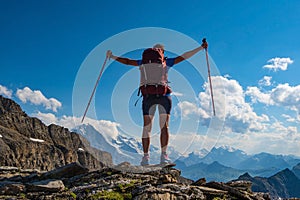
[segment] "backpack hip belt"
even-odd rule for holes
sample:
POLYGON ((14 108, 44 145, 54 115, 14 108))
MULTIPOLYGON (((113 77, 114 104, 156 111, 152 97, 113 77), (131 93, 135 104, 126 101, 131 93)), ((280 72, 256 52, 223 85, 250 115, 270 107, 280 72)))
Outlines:
POLYGON ((163 95, 170 94, 172 92, 170 87, 167 85, 162 85, 157 84, 153 85, 143 85, 139 87, 139 91, 138 95, 139 95, 141 91, 142 95, 142 96, 151 95, 156 95, 161 96, 159 95, 165 96, 163 95))

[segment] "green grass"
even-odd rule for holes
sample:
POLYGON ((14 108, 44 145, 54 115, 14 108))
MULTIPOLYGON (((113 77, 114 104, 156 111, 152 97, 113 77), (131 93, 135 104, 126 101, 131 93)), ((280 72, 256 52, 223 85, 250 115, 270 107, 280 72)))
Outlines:
POLYGON ((26 194, 22 193, 20 193, 20 198, 25 199, 26 199, 26 194))
POLYGON ((124 196, 118 192, 112 191, 101 191, 103 192, 99 192, 90 197, 94 200, 102 199, 113 200, 124 200, 124 196))
POLYGON ((77 196, 75 193, 71 192, 70 193, 70 194, 75 200, 77 196))
POLYGON ((123 192, 127 191, 125 190, 132 187, 134 186, 134 184, 138 181, 133 180, 129 183, 121 184, 118 185, 119 190, 123 192))

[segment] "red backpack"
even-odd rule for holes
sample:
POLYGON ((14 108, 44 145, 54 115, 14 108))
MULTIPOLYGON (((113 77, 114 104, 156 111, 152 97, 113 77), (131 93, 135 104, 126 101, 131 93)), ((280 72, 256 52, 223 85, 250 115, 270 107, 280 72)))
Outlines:
POLYGON ((164 52, 162 49, 158 48, 149 48, 145 50, 144 51, 142 55, 142 64, 154 63, 158 63, 162 64, 165 61, 164 52))
POLYGON ((149 48, 145 50, 144 51, 142 55, 142 64, 140 67, 140 92, 141 90, 143 96, 148 94, 153 95, 153 94, 160 95, 164 95, 168 93, 172 93, 170 87, 168 87, 168 69, 166 65, 164 54, 163 50, 159 48, 149 48))

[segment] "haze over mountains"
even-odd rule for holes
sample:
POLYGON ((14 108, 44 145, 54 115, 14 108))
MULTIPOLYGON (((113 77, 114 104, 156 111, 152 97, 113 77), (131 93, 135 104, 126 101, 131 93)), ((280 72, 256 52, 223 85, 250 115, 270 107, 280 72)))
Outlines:
MULTIPOLYGON (((209 180, 224 181, 228 181, 237 178, 243 173, 247 172, 253 176, 259 176, 266 177, 271 176, 280 171, 286 168, 292 168, 300 162, 298 157, 291 155, 275 155, 263 152, 258 154, 250 155, 241 150, 226 146, 219 147, 215 147, 208 151, 205 149, 201 149, 200 151, 191 153, 186 156, 182 156, 172 147, 169 148, 170 158, 177 163, 177 165, 183 172, 185 176, 194 180, 198 179, 200 177, 204 177, 209 180), (223 175, 222 175, 218 172, 223 172, 223 175)), ((89 140, 92 146, 101 150, 105 150, 111 153, 115 164, 118 164, 125 161, 130 162, 138 166, 142 155, 142 145, 140 141, 136 139, 121 133, 116 138, 108 137, 98 131, 90 124, 84 124, 73 129, 73 131, 80 134, 89 140)), ((160 148, 151 145, 150 151, 152 163, 159 163, 160 148)))

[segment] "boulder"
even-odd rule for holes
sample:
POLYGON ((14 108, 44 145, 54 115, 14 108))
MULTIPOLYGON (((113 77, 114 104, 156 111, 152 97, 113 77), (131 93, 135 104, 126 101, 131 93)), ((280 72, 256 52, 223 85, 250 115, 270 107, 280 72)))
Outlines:
POLYGON ((52 193, 59 192, 65 189, 65 187, 62 181, 60 180, 56 180, 48 179, 50 180, 45 180, 37 182, 30 183, 26 184, 26 191, 29 192, 39 192, 48 193, 48 192, 52 193))
POLYGON ((51 171, 45 173, 40 176, 40 179, 44 180, 45 179, 55 179, 70 178, 78 175, 87 173, 89 170, 88 168, 84 167, 78 163, 76 162, 69 164, 58 168, 51 171))

